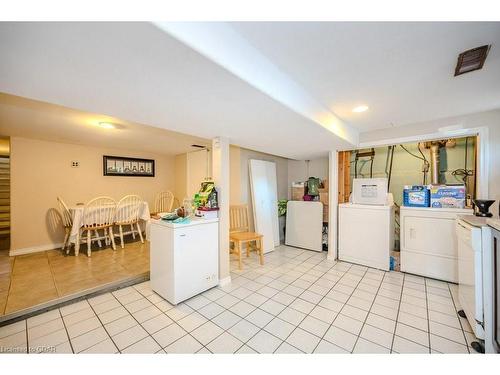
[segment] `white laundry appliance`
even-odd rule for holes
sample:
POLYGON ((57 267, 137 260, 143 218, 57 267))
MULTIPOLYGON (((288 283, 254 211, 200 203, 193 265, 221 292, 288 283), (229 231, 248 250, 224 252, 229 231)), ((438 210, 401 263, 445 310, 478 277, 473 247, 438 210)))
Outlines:
POLYGON ((152 220, 150 232, 150 280, 152 289, 172 304, 177 304, 217 285, 219 281, 218 269, 219 265, 219 246, 218 219, 210 219, 194 218, 188 223, 174 223, 161 220, 152 220))
POLYGON ((390 270, 390 258, 394 245, 394 206, 392 194, 387 193, 387 179, 354 179, 352 197, 353 202, 339 204, 339 259, 346 261, 384 270, 390 270))
POLYGON ((472 215, 473 209, 420 207, 402 207, 400 209, 400 259, 401 271, 422 276, 450 282, 458 283, 458 257, 456 227, 456 220, 459 215, 472 215))
MULTIPOLYGON (((470 324, 475 335, 479 339, 484 340, 485 336, 484 327, 483 273, 483 253, 485 248, 490 245, 490 239, 491 233, 488 227, 486 218, 469 215, 461 215, 457 217, 456 225, 458 257, 458 281, 459 285, 458 292, 459 301, 463 311, 458 314, 465 315, 470 324)), ((471 346, 477 351, 482 351, 482 345, 477 342, 471 346)))
POLYGON ((323 203, 315 201, 288 201, 287 205, 285 243, 287 245, 306 249, 321 252, 322 248, 323 211, 323 203))

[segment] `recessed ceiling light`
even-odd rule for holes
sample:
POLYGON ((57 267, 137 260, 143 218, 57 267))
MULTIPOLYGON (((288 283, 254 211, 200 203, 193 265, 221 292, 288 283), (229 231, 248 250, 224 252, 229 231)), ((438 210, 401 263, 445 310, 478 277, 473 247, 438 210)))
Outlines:
POLYGON ((98 126, 105 129, 114 129, 116 127, 113 123, 107 122, 100 122, 99 121, 98 126))
POLYGON ((367 111, 369 108, 369 107, 365 105, 361 105, 356 107, 351 110, 356 113, 359 113, 367 111))

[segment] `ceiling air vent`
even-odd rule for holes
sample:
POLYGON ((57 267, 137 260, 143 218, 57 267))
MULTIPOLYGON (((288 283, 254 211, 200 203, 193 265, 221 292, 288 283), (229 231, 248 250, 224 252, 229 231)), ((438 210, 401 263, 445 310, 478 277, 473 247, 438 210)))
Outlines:
POLYGON ((491 45, 485 45, 480 47, 468 50, 464 52, 459 55, 455 71, 455 76, 456 76, 473 71, 478 70, 482 68, 491 45))

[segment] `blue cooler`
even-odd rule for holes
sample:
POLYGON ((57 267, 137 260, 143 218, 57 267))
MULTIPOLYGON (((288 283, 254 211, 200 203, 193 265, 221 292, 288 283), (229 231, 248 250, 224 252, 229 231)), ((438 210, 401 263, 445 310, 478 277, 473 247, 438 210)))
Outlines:
POLYGON ((409 207, 430 207, 430 191, 427 186, 419 185, 405 185, 403 192, 403 205, 409 207))

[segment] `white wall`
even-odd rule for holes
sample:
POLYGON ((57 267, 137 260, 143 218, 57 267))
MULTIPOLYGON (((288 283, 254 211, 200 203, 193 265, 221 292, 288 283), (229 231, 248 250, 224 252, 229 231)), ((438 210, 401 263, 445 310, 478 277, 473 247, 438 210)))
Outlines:
POLYGON ((435 121, 385 129, 362 133, 360 134, 360 142, 373 142, 396 138, 430 134, 438 132, 439 128, 454 126, 462 126, 467 129, 482 127, 487 127, 489 130, 488 142, 489 150, 489 182, 488 186, 489 190, 489 198, 497 200, 492 209, 493 214, 498 216, 498 206, 500 198, 500 168, 497 166, 500 165, 500 110, 489 111, 461 116, 437 120, 435 121))

